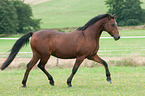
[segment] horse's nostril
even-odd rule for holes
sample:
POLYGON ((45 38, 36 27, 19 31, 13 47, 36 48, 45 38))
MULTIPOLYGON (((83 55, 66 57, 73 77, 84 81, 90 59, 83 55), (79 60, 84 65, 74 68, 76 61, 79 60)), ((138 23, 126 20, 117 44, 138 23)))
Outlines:
POLYGON ((118 39, 120 39, 120 36, 118 36, 118 39))
POLYGON ((119 40, 120 38, 120 36, 118 36, 114 37, 115 40, 119 40))

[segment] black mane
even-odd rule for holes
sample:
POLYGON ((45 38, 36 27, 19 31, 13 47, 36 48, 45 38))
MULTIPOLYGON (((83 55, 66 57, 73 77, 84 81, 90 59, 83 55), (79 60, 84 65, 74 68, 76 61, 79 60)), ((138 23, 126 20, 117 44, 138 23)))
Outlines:
POLYGON ((87 22, 84 26, 77 28, 77 30, 82 30, 82 31, 89 27, 91 25, 103 18, 108 17, 106 16, 110 17, 109 16, 114 19, 114 17, 108 14, 101 14, 103 15, 99 15, 93 18, 87 22))

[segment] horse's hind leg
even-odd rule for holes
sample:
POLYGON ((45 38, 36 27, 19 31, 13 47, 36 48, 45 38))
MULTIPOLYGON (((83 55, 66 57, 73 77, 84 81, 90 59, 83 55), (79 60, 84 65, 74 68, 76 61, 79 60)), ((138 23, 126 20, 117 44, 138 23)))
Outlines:
POLYGON ((26 87, 26 84, 29 73, 32 68, 37 62, 39 59, 35 56, 33 54, 33 57, 29 63, 28 62, 27 67, 23 80, 22 81, 23 87, 26 87))
POLYGON ((45 66, 48 60, 48 58, 44 58, 46 59, 41 59, 38 65, 38 66, 46 75, 50 81, 50 84, 54 86, 54 81, 52 76, 46 71, 45 66))

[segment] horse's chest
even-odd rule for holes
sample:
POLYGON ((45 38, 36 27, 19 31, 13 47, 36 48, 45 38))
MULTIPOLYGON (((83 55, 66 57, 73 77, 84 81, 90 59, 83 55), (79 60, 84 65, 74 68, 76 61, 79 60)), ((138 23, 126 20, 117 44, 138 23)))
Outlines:
POLYGON ((98 44, 90 44, 92 45, 85 46, 84 49, 84 54, 88 55, 86 56, 91 56, 96 54, 98 52, 99 48, 100 47, 96 45, 98 44))

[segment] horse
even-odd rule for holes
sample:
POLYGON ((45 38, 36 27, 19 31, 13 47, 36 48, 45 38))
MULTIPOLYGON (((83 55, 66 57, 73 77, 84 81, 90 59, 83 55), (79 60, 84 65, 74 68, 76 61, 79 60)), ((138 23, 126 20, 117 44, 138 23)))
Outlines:
POLYGON ((26 83, 28 78, 29 73, 34 65, 39 61, 38 65, 37 66, 44 72, 47 77, 49 81, 50 85, 54 86, 54 82, 53 78, 46 69, 45 66, 47 62, 51 55, 62 59, 69 59, 76 58, 76 60, 71 73, 67 80, 67 83, 68 87, 72 87, 71 83, 73 78, 82 62, 86 59, 92 60, 101 64, 105 67, 107 81, 111 83, 111 75, 109 71, 108 64, 102 59, 97 55, 97 53, 99 49, 99 41, 101 34, 103 31, 107 31, 115 40, 116 41, 120 39, 120 34, 118 30, 117 23, 115 19, 115 15, 106 14, 102 14, 97 16, 96 16, 88 21, 84 26, 78 28, 72 32, 64 33, 49 29, 47 30, 40 30, 36 32, 29 32, 24 35, 17 40, 13 46, 11 50, 11 52, 8 57, 2 65, 0 70, 4 70, 13 60, 19 51, 22 47, 23 46, 29 42, 29 38, 31 37, 31 39, 30 43, 33 55, 31 60, 30 61, 27 65, 26 71, 23 78, 22 83, 23 87, 26 87, 26 83))

